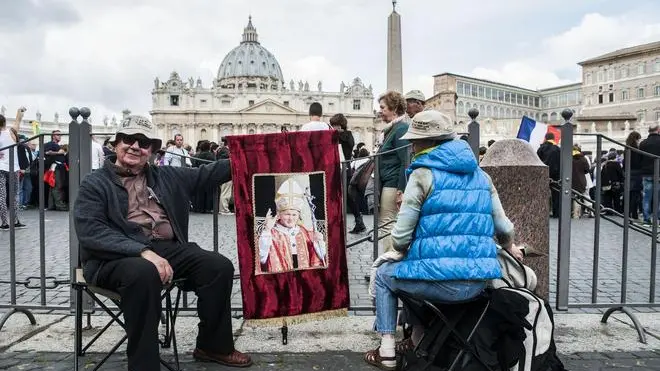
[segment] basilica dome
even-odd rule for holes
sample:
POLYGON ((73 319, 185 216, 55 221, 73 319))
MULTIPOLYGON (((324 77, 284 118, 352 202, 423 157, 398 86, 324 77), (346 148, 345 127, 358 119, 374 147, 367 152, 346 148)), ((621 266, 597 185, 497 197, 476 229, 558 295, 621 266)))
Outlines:
POLYGON ((241 43, 227 54, 220 65, 218 72, 217 78, 223 86, 223 81, 233 80, 237 78, 263 78, 268 79, 275 84, 281 85, 284 80, 280 66, 274 55, 260 44, 258 40, 258 35, 255 28, 252 23, 250 15, 248 24, 244 29, 241 43))

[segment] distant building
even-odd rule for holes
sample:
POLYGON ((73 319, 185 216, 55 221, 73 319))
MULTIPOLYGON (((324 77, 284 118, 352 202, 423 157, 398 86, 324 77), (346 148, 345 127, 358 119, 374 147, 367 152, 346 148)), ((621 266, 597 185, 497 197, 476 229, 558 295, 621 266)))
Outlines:
POLYGON ((308 110, 311 103, 320 102, 323 107, 324 121, 328 122, 330 117, 338 112, 345 115, 356 142, 365 142, 370 149, 374 143, 374 96, 371 85, 366 86, 358 76, 348 84, 341 83, 337 92, 326 91, 320 81, 312 84, 301 81, 286 81, 276 57, 259 42, 258 35, 251 18, 244 29, 241 43, 226 55, 219 67, 217 75, 210 86, 204 86, 201 79, 182 80, 178 73, 172 72, 167 81, 162 82, 156 77, 152 94, 153 101, 151 115, 160 136, 164 139, 173 138, 174 134, 181 133, 186 143, 193 145, 203 139, 219 142, 222 137, 229 135, 281 132, 282 128, 293 132, 309 120, 308 110))
MULTIPOLYGON (((444 73, 434 76, 434 95, 426 101, 427 106, 441 110, 454 118, 458 131, 466 131, 469 121, 468 110, 477 107, 482 130, 481 141, 485 144, 488 140, 515 137, 523 114, 538 121, 554 124, 562 123, 561 111, 571 108, 575 113, 573 121, 578 133, 602 133, 623 142, 631 130, 637 130, 645 137, 648 123, 660 121, 660 41, 618 50, 578 63, 582 68, 582 82, 540 90, 532 90, 492 81, 449 73, 444 73)), ((573 141, 584 144, 592 150, 596 147, 593 138, 577 137, 573 141)))

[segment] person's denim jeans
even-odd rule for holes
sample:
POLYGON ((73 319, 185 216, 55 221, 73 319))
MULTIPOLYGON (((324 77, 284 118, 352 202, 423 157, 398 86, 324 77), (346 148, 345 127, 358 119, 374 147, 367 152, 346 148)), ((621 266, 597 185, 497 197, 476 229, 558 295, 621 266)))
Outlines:
POLYGON ((19 190, 19 198, 18 202, 20 206, 27 206, 30 202, 31 195, 32 191, 32 182, 31 178, 29 174, 25 174, 22 179, 19 190))
MULTIPOLYGON (((643 198, 642 202, 643 216, 644 222, 651 222, 652 218, 651 210, 653 205, 652 201, 653 197, 653 177, 642 177, 643 191, 643 198)), ((656 196, 660 195, 660 183, 657 187, 657 194, 656 196)))
POLYGON ((392 334, 396 333, 397 313, 397 292, 404 292, 415 297, 433 302, 450 302, 467 300, 478 296, 486 287, 486 281, 432 281, 410 280, 399 280, 393 277, 394 271, 399 262, 388 262, 380 266, 377 271, 375 280, 376 302, 376 311, 375 330, 382 334, 392 334))

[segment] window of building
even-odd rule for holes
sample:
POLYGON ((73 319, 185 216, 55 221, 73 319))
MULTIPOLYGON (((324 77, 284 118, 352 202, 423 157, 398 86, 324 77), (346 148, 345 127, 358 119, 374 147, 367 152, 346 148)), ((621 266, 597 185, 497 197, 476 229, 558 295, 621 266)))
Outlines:
POLYGON ((200 102, 202 104, 204 104, 208 101, 205 99, 201 99, 200 102))
POLYGON ((528 104, 529 106, 529 97, 526 95, 524 95, 523 98, 523 105, 527 106, 528 104))
POLYGON ((609 98, 608 96, 609 100, 607 100, 611 103, 615 102, 614 101, 614 94, 615 93, 611 92, 609 94, 609 98))
POLYGON ((221 105, 224 107, 229 107, 231 103, 231 101, 229 100, 221 100, 221 105))
POLYGON ((539 108, 540 102, 540 98, 538 97, 534 97, 534 107, 539 108))
POLYGON ((593 83, 593 78, 591 73, 587 73, 585 79, 587 83, 588 85, 589 83, 589 85, 593 83))
POLYGON ((655 114, 655 119, 656 121, 660 121, 660 111, 657 111, 655 114))
POLYGON ((178 106, 179 104, 179 96, 177 95, 170 95, 170 105, 173 106, 178 106))
POLYGON ((622 66, 620 70, 621 78, 627 78, 629 75, 629 70, 628 66, 622 66))
POLYGON ((637 68, 637 74, 640 75, 644 74, 645 72, 645 65, 643 62, 639 64, 637 68))
POLYGON ((598 95, 598 103, 601 104, 603 103, 603 95, 602 93, 598 95))
POLYGON ((523 98, 522 94, 516 94, 517 97, 516 98, 517 104, 519 105, 523 104, 523 98))
POLYGON ((287 107, 289 107, 289 101, 283 101, 283 105, 287 107))
POLYGON ((248 104, 250 105, 248 106, 253 106, 254 104, 254 100, 249 100, 248 104))
POLYGON ((464 114, 465 110, 465 107, 463 102, 458 102, 458 104, 457 109, 459 114, 464 114))
POLYGON ((637 121, 641 122, 644 121, 645 117, 645 112, 643 111, 638 111, 637 114, 637 121))
POLYGON ((557 117, 558 117, 556 112, 552 112, 550 116, 550 121, 552 122, 557 121, 557 117))
POLYGON ((607 80, 609 81, 613 81, 614 79, 614 69, 611 68, 607 70, 607 80))
POLYGON ((504 102, 505 95, 504 91, 500 90, 498 90, 498 101, 503 102, 504 102))
POLYGON ((637 91, 637 98, 642 99, 640 98, 644 98, 645 92, 644 93, 644 88, 638 88, 637 91))
POLYGON ((492 99, 492 89, 489 87, 488 86, 485 90, 485 95, 486 99, 492 99))
POLYGON ((654 94, 656 97, 660 96, 660 85, 656 85, 654 88, 654 94))
POLYGON ((656 60, 654 64, 654 72, 660 72, 660 60, 656 60))
POLYGON ((567 99, 567 95, 565 94, 560 94, 558 98, 559 102, 558 102, 560 107, 566 106, 567 99))
POLYGON ((597 82, 600 83, 604 81, 604 72, 602 71, 598 71, 597 74, 597 82))
POLYGON ((478 95, 480 98, 484 98, 485 94, 485 88, 481 86, 479 86, 478 89, 478 95))
POLYGON ((621 93, 621 100, 624 101, 628 100, 629 98, 629 91, 627 90, 623 90, 621 93))
POLYGON ((353 110, 360 110, 361 108, 361 100, 357 99, 356 99, 354 100, 353 101, 353 110))
POLYGON ((478 95, 478 87, 475 85, 470 85, 471 89, 471 96, 473 97, 477 97, 478 95))
POLYGON ((457 94, 459 95, 463 95, 464 93, 464 83, 460 82, 457 82, 457 94))
POLYGON ((509 92, 505 92, 505 103, 511 103, 511 93, 509 92))

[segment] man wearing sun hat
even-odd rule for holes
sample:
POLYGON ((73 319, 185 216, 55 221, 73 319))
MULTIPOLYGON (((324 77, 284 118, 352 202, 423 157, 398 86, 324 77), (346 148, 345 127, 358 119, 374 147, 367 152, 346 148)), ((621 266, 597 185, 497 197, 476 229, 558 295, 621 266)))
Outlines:
POLYGON ((194 290, 198 297, 199 331, 193 357, 198 360, 232 366, 245 367, 251 364, 250 357, 234 349, 231 320, 231 296, 234 268, 230 260, 219 254, 201 249, 197 244, 188 241, 189 212, 191 195, 204 191, 210 185, 219 185, 231 179, 229 160, 220 160, 197 168, 177 167, 158 167, 148 164, 153 151, 160 148, 162 141, 154 135, 154 125, 145 117, 133 115, 125 118, 120 124, 112 140, 116 153, 107 159, 102 167, 86 176, 81 185, 73 210, 84 275, 88 283, 120 293, 128 338, 127 353, 129 370, 160 370, 158 332, 161 304, 160 294, 163 286, 175 279, 185 278, 185 290, 194 290))
POLYGON ((419 90, 412 90, 404 95, 407 105, 407 109, 406 111, 409 117, 413 118, 417 114, 425 109, 425 104, 426 100, 424 94, 419 90))
MULTIPOLYGON (((490 177, 479 168, 477 161, 467 142, 457 139, 451 117, 435 110, 426 110, 416 113, 404 137, 412 143, 414 158, 406 173, 409 177, 396 223, 391 232, 393 250, 382 255, 373 263, 370 291, 376 300, 376 331, 382 334, 380 347, 365 354, 365 362, 386 369, 394 369, 396 362, 394 337, 397 321, 397 292, 405 292, 418 298, 435 302, 462 301, 480 295, 489 280, 500 278, 502 273, 497 257, 496 235, 499 244, 521 259, 521 251, 513 251, 514 227, 504 212, 490 177)), ((417 345, 424 331, 423 323, 408 315, 408 323, 413 324, 412 344, 417 345)))

